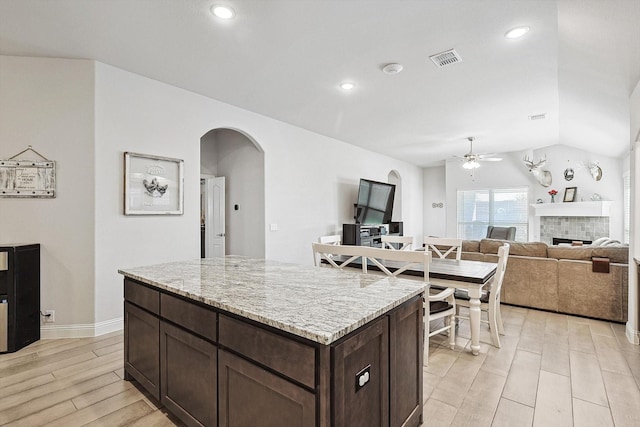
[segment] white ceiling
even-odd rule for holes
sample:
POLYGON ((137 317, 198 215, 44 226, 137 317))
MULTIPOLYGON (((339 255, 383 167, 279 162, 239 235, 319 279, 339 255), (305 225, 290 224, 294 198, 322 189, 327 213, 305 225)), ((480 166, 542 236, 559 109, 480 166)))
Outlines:
POLYGON ((475 136, 474 152, 508 152, 562 144, 617 158, 629 151, 629 96, 640 79, 640 0, 127 0, 0 0, 0 54, 93 59, 421 166, 432 165, 468 151, 467 136, 475 136), (453 48, 459 53, 463 62, 438 69, 428 56, 453 48), (233 6, 237 15, 232 21, 221 22, 208 12, 213 2, 233 6), (522 25, 531 26, 531 32, 519 40, 503 38, 508 29, 522 25), (380 68, 391 61, 403 64, 405 70, 395 76, 382 73, 380 68), (347 94, 337 86, 346 79, 356 83, 356 89, 347 94), (546 113, 546 120, 530 121, 528 115, 546 113))

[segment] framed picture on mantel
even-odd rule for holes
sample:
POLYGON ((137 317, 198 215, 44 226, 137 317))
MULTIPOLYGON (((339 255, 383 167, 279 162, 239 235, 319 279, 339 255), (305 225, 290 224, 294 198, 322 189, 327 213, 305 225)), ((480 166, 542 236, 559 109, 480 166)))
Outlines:
POLYGON ((125 162, 124 167, 125 172, 124 193, 124 215, 183 215, 183 185, 184 179, 183 160, 165 157, 128 152, 124 152, 124 158, 125 162))
POLYGON ((577 188, 578 187, 566 187, 564 195, 563 202, 574 202, 576 198, 577 188))

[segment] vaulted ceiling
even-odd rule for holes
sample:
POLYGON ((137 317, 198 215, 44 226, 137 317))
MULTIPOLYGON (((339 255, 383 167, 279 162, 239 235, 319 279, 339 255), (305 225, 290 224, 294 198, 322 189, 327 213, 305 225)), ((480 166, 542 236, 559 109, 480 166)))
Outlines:
POLYGON ((341 140, 424 167, 468 152, 467 136, 475 136, 474 149, 479 152, 509 152, 562 144, 617 158, 629 152, 629 96, 640 80, 640 0, 219 0, 0 0, 0 54, 7 55, 93 59, 341 140), (451 49, 456 50, 462 61, 439 69, 428 56, 451 49), (209 12, 213 3, 227 4, 235 10, 236 18, 223 22, 209 12), (504 37, 507 30, 519 26, 530 26, 530 32, 515 41, 504 37), (386 74, 381 71, 387 63, 402 63, 402 73, 386 74), (355 83, 355 88, 347 93, 338 86, 346 80, 355 83), (545 114, 542 120, 529 120, 529 116, 545 114))

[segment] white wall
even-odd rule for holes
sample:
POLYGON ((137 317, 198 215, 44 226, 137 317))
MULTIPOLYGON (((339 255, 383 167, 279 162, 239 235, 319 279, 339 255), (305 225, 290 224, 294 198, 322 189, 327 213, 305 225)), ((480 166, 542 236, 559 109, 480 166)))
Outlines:
MULTIPOLYGON (((561 202, 566 187, 578 187, 576 201, 589 200, 593 193, 599 193, 604 200, 613 200, 610 220, 611 238, 623 240, 623 193, 622 188, 623 160, 594 154, 563 145, 554 145, 543 149, 500 154, 504 161, 491 163, 483 163, 480 168, 476 169, 472 178, 467 170, 463 169, 459 161, 451 160, 446 162, 446 195, 447 199, 446 226, 448 236, 456 236, 456 194, 458 190, 528 186, 530 203, 535 203, 538 198, 547 203, 550 201, 549 190, 554 189, 558 191, 555 202, 561 202), (548 188, 541 186, 529 172, 522 160, 525 155, 537 161, 546 155, 547 161, 543 169, 550 171, 552 175, 552 184, 548 188), (595 181, 586 168, 580 168, 580 163, 587 164, 592 161, 598 161, 603 171, 603 175, 601 181, 595 181), (564 171, 568 166, 575 170, 574 180, 565 181, 564 171)), ((529 241, 539 240, 539 232, 536 228, 537 221, 532 207, 530 209, 529 224, 530 222, 529 241)))
POLYGON ((405 234, 422 235, 422 170, 414 166, 174 87, 103 64, 87 61, 0 57, 0 136, 4 158, 23 150, 29 144, 58 163, 58 198, 50 200, 0 199, 0 234, 3 242, 39 242, 43 244, 42 307, 56 310, 56 325, 76 335, 93 334, 92 324, 100 332, 117 325, 122 316, 122 277, 116 272, 119 268, 199 257, 200 138, 213 128, 240 129, 260 144, 265 151, 265 224, 278 223, 279 231, 265 232, 266 258, 306 264, 312 264, 310 244, 320 235, 340 229, 343 222, 351 222, 359 177, 385 181, 389 170, 397 170, 402 180, 405 234), (183 159, 185 168, 184 216, 123 216, 123 155, 125 151, 153 154, 183 159))
POLYGON ((423 227, 425 236, 452 237, 456 237, 455 233, 447 236, 446 221, 448 211, 456 209, 456 205, 451 206, 447 204, 447 190, 445 166, 432 167, 425 168, 423 176, 424 195, 424 223, 423 227), (433 207, 434 203, 438 205, 442 203, 442 207, 433 207))
MULTIPOLYGON (((94 63, 90 61, 0 56, 0 158, 7 159, 31 145, 39 153, 56 162, 56 199, 32 199, 0 198, 0 243, 41 243, 41 297, 43 309, 56 309, 56 323, 92 324, 94 320, 94 203, 96 192, 94 181, 94 63)), ((39 159, 32 152, 20 158, 39 159)))

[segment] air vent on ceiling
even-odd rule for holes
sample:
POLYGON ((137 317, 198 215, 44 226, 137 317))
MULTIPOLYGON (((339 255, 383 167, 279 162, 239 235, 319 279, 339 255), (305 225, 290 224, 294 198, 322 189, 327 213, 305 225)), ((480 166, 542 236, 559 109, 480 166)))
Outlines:
POLYGON ((537 114, 528 116, 529 120, 538 120, 545 119, 546 117, 546 113, 540 113, 542 114, 537 114))
POLYGON ((436 66, 442 67, 454 64, 462 61, 462 59, 457 52, 453 49, 451 49, 431 56, 429 57, 436 66))

